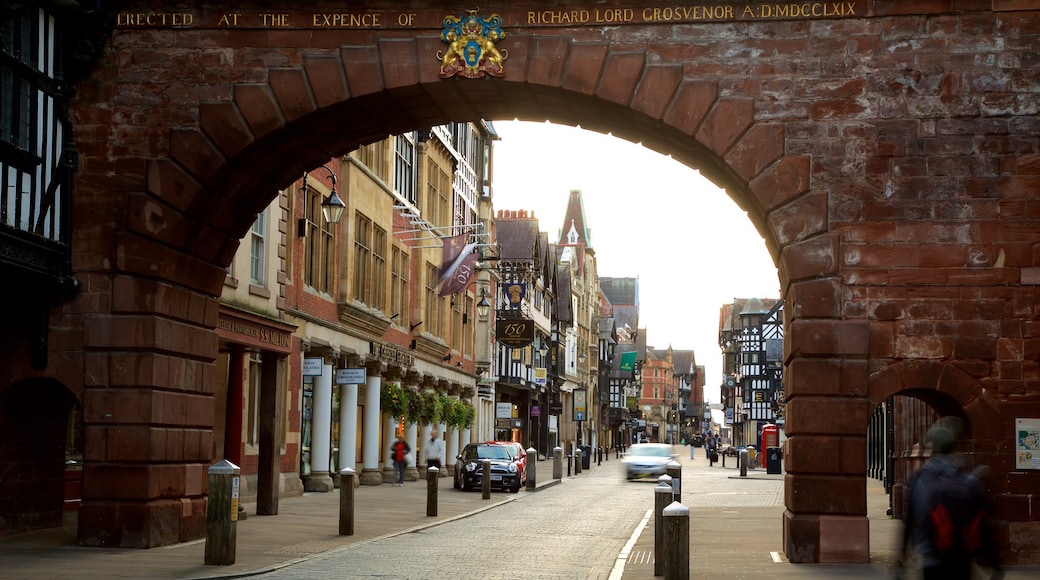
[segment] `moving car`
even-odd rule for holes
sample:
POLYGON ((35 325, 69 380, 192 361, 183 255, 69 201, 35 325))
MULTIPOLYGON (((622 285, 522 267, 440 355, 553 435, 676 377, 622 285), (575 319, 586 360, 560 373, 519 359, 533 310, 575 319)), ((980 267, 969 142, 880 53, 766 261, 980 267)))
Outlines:
POLYGON ((464 491, 475 488, 481 488, 483 481, 483 460, 490 460, 490 484, 492 489, 508 490, 514 493, 518 492, 521 487, 521 481, 522 475, 515 449, 511 444, 495 442, 469 443, 458 456, 455 464, 454 487, 464 491))
POLYGON ((666 473, 666 466, 675 456, 670 445, 657 443, 644 443, 631 446, 625 454, 622 460, 625 467, 627 481, 647 477, 658 477, 666 473))

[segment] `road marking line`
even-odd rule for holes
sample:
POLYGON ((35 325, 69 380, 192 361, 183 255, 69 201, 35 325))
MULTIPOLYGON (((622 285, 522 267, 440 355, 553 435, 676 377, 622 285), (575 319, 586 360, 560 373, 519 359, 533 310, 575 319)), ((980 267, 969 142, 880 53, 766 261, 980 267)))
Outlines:
POLYGON ((609 576, 609 580, 621 580, 625 565, 632 548, 638 539, 643 529, 647 524, 653 513, 653 509, 648 509, 645 514, 642 520, 637 526, 619 554, 609 576))
POLYGON ((779 553, 775 551, 771 551, 770 555, 774 563, 782 563, 782 559, 779 553))

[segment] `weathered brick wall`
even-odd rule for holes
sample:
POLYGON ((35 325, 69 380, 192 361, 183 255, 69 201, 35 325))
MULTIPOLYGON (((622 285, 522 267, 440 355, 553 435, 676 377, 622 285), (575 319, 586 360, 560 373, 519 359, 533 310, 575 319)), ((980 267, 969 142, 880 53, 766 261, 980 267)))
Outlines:
MULTIPOLYGON (((72 106, 81 161, 75 200, 75 268, 88 287, 61 320, 71 331, 65 358, 82 362, 88 450, 84 513, 96 516, 80 532, 100 543, 152 545, 179 537, 200 535, 198 512, 163 503, 182 496, 200 506, 199 468, 209 459, 205 420, 215 344, 211 334, 224 267, 256 213, 304 168, 390 134, 454 120, 513 118, 556 121, 609 132, 674 156, 723 185, 761 231, 779 266, 787 307, 788 482, 784 548, 794 561, 855 561, 865 558, 865 431, 874 403, 905 389, 920 389, 963 411, 971 421, 977 449, 1001 477, 1000 514, 1011 522, 1013 559, 1039 561, 1036 546, 1015 539, 1036 536, 1035 472, 1012 473, 1009 426, 1017 416, 1040 417, 1037 297, 1040 155, 1037 62, 1040 46, 1040 12, 1025 0, 895 2, 857 1, 854 16, 829 18, 528 26, 522 3, 505 9, 507 58, 503 80, 440 79, 437 56, 444 8, 433 2, 369 2, 369 7, 417 14, 416 27, 364 30, 204 26, 222 6, 193 2, 194 27, 121 27, 72 106), (837 531, 849 541, 837 547, 820 539, 837 531), (103 507, 137 507, 132 519, 103 507)), ((602 3, 565 2, 566 7, 603 9, 602 3)), ((235 12, 254 15, 261 10, 239 3, 235 12)), ((639 8, 635 2, 615 2, 620 9, 639 8)))

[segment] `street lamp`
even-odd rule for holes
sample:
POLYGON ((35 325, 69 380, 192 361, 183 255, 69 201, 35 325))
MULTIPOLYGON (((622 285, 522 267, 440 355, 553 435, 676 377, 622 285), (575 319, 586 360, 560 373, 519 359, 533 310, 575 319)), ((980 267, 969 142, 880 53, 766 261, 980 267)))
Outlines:
POLYGON ((485 291, 482 288, 481 293, 481 297, 479 301, 476 306, 476 309, 479 317, 483 320, 487 319, 488 315, 489 315, 491 306, 487 299, 485 291))
MULTIPOLYGON (((326 177, 332 182, 332 189, 330 195, 321 202, 321 210, 324 218, 328 223, 335 224, 339 222, 346 207, 346 205, 338 195, 336 188, 337 181, 335 173, 324 164, 317 169, 323 169, 330 174, 326 177)), ((308 192, 307 180, 309 172, 304 172, 302 188, 305 196, 308 192)))

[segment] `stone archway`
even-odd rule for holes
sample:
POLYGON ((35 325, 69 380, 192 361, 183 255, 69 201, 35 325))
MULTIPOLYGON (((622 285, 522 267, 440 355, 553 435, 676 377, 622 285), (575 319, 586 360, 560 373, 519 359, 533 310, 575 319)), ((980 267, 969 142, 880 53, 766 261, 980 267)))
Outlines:
MULTIPOLYGON (((993 391, 1001 413, 1038 415, 1035 363, 1036 288, 1040 270, 1035 244, 1038 151, 1035 80, 1029 64, 1038 48, 1037 11, 1012 12, 1013 2, 968 12, 879 1, 843 3, 842 13, 733 16, 647 13, 634 2, 619 0, 546 13, 535 3, 503 10, 508 54, 503 78, 441 79, 437 63, 444 9, 416 1, 363 12, 384 18, 335 28, 296 13, 284 15, 291 26, 262 26, 262 8, 240 3, 234 23, 215 6, 165 13, 126 11, 102 59, 72 105, 81 163, 74 204, 78 216, 74 268, 88 290, 60 317, 57 344, 84 344, 85 410, 89 469, 134 485, 87 490, 80 525, 81 543, 149 547, 201 536, 204 522, 204 480, 211 434, 204 419, 211 398, 198 388, 213 371, 217 296, 227 262, 256 213, 300 170, 389 134, 456 120, 515 118, 576 124, 642 143, 703 171, 748 212, 778 263, 787 306, 788 482, 785 551, 792 562, 864 561, 867 523, 863 501, 862 429, 871 406, 870 374, 891 360, 947 360, 993 391), (820 540, 838 529, 849 542, 835 549, 820 540), (163 417, 131 415, 162 400, 163 417), (130 436, 154 445, 109 446, 130 436), (157 442, 182 436, 176 451, 157 442)), ((1009 441, 1005 428, 979 414, 996 440, 1009 441)))

